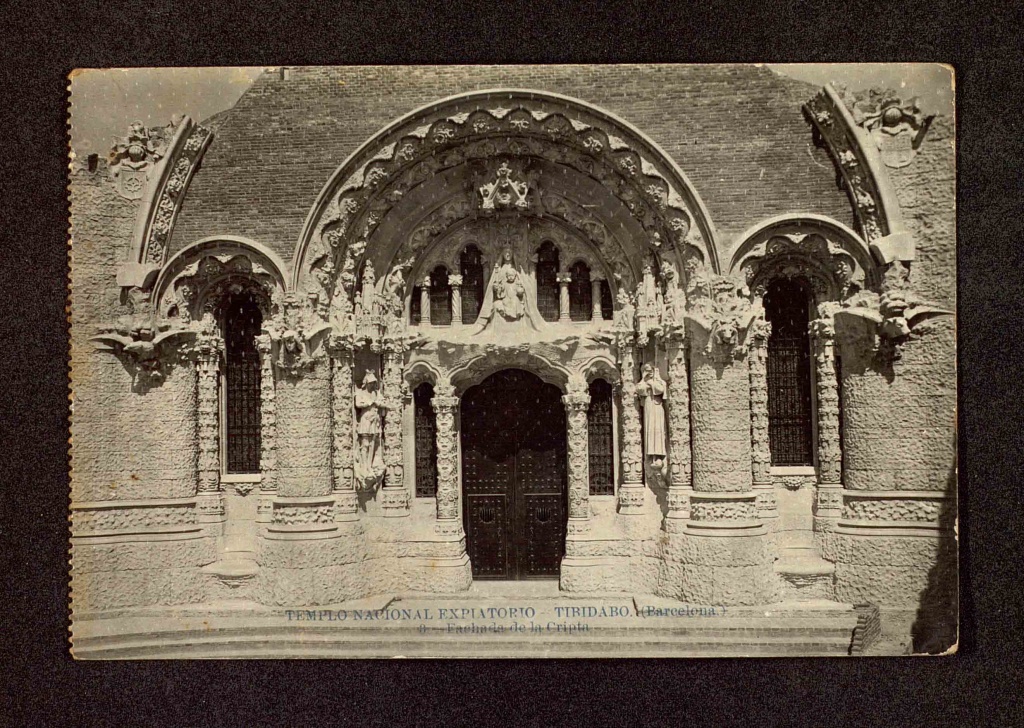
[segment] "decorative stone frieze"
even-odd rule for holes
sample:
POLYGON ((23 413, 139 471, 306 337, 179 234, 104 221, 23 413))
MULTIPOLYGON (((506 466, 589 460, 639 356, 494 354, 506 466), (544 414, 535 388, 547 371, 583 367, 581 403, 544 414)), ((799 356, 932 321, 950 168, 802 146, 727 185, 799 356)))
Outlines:
POLYGON ((893 524, 912 523, 930 524, 937 527, 948 499, 940 492, 879 491, 869 492, 856 492, 844 490, 840 491, 843 502, 842 511, 842 518, 846 520, 895 523, 893 524))
POLYGON ((622 433, 620 458, 622 478, 618 492, 619 513, 625 515, 635 515, 643 512, 645 493, 643 474, 643 458, 641 428, 641 413, 636 388, 636 370, 634 354, 633 333, 619 333, 617 347, 619 361, 620 379, 620 399, 622 411, 622 433))
POLYGON ((403 374, 403 368, 405 347, 401 339, 386 337, 383 343, 383 379, 384 421, 383 453, 385 468, 384 485, 380 492, 382 508, 385 516, 392 517, 408 516, 409 512, 409 494, 404 480, 402 419, 407 391, 403 374))
POLYGON ((89 535, 97 535, 101 532, 141 532, 159 530, 165 527, 190 526, 197 523, 196 503, 194 499, 183 500, 159 500, 88 502, 73 503, 71 508, 73 525, 76 536, 89 535))
POLYGON ((458 447, 456 439, 455 420, 460 401, 456 395, 454 388, 447 379, 442 379, 435 385, 434 394, 431 403, 436 416, 436 429, 435 434, 437 453, 436 532, 441 535, 463 536, 462 522, 459 516, 458 447))
POLYGON ((591 397, 586 391, 585 387, 570 388, 570 392, 562 397, 566 410, 568 465, 568 496, 569 510, 567 532, 571 534, 580 534, 586 532, 590 515, 589 496, 589 453, 588 430, 588 409, 591 397))
POLYGON ((732 521, 755 520, 759 514, 755 499, 751 499, 739 501, 710 501, 699 499, 694 499, 691 505, 691 521, 732 521))
POLYGON ((356 492, 354 452, 355 447, 353 358, 354 348, 351 336, 333 335, 329 341, 332 366, 331 395, 332 421, 332 456, 333 492, 335 499, 335 521, 356 521, 358 501, 356 492))

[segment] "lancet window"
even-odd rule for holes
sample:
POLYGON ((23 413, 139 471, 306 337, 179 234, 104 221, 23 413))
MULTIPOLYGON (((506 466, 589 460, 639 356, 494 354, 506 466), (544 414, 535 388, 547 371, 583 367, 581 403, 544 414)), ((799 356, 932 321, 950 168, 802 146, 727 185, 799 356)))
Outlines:
POLYGON ((537 306, 543 319, 550 322, 558 321, 559 315, 559 286, 557 278, 559 270, 559 251, 551 241, 545 241, 538 250, 537 257, 536 277, 537 285, 537 306))
POLYGON ((425 382, 416 387, 413 393, 415 420, 415 497, 435 498, 437 486, 437 462, 435 438, 436 434, 436 420, 431 401, 434 395, 433 385, 425 382))
POLYGON ((578 261, 570 267, 569 272, 571 279, 569 285, 570 317, 572 321, 586 321, 591 320, 593 311, 592 300, 591 273, 586 263, 582 261, 578 261))
POLYGON ((223 384, 225 427, 225 469, 228 474, 248 474, 260 472, 261 426, 260 388, 261 384, 261 371, 256 339, 262 328, 262 313, 252 293, 243 292, 230 296, 223 310, 222 324, 225 343, 225 364, 223 384))
POLYGON ((460 272, 462 276, 462 319, 465 324, 475 323, 482 305, 485 283, 481 251, 475 245, 470 245, 463 250, 460 257, 460 272))
POLYGON ((613 428, 612 386, 603 379, 595 379, 589 386, 590 401, 588 412, 589 491, 591 495, 614 495, 613 428))
POLYGON ((813 387, 809 329, 809 315, 812 298, 809 283, 803 278, 774 279, 768 286, 764 298, 766 317, 772 327, 768 342, 767 363, 769 438, 772 466, 809 466, 814 464, 812 395, 813 387))

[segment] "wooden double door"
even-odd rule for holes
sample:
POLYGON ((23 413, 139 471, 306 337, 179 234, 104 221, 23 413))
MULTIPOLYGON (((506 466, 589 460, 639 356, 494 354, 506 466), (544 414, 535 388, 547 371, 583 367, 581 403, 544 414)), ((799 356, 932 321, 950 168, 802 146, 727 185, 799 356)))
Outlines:
POLYGON ((463 516, 473 576, 479 579, 534 579, 557 578, 564 550, 567 510, 566 420, 560 390, 525 370, 509 369, 497 372, 465 393, 461 406, 463 516))

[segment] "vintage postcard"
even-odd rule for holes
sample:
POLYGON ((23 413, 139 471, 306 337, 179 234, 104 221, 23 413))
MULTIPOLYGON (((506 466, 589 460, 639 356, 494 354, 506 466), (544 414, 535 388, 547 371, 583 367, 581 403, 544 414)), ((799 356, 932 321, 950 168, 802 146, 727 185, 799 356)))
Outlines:
POLYGON ((637 657, 948 654, 957 650, 955 179, 952 69, 938 64, 794 65, 769 64, 83 69, 70 74, 70 133, 72 438, 70 528, 72 652, 77 659, 316 657, 637 657))

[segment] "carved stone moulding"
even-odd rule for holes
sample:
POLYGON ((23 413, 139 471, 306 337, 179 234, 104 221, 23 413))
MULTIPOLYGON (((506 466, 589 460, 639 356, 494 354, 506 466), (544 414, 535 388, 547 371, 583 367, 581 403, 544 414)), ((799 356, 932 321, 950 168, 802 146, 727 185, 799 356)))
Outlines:
POLYGON ((943 492, 927 491, 861 491, 841 490, 842 512, 837 528, 853 531, 868 529, 951 530, 954 522, 955 500, 943 492))
POLYGON ((715 536, 720 537, 761 535, 767 532, 766 526, 759 520, 758 499, 759 493, 752 491, 738 493, 719 492, 711 493, 694 492, 690 493, 690 519, 686 524, 686 532, 694 535, 715 536))
POLYGON ((174 224, 189 185, 212 138, 212 132, 198 125, 188 117, 174 119, 167 127, 160 129, 146 129, 138 121, 133 124, 127 137, 112 149, 110 170, 118 192, 130 199, 143 199, 143 204, 137 216, 128 259, 118 266, 117 281, 121 287, 148 289, 156 272, 164 262, 174 224))
POLYGON ((296 540, 332 538, 340 534, 335 521, 335 510, 336 496, 332 494, 323 496, 290 497, 278 496, 271 498, 272 515, 269 522, 265 527, 264 537, 271 540, 296 540))
POLYGON ((197 499, 193 497, 181 499, 167 499, 75 502, 71 504, 72 537, 76 540, 87 540, 92 543, 129 540, 179 540, 202 537, 205 533, 198 516, 197 499))

